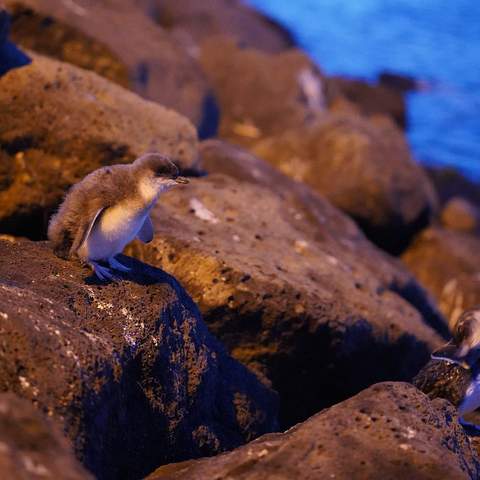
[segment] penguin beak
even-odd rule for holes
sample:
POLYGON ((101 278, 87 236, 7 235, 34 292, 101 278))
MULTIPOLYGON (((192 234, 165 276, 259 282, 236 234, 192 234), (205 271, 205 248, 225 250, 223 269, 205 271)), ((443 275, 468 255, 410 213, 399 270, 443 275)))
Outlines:
POLYGON ((187 178, 183 177, 178 177, 174 179, 177 184, 188 184, 189 182, 189 180, 187 178))

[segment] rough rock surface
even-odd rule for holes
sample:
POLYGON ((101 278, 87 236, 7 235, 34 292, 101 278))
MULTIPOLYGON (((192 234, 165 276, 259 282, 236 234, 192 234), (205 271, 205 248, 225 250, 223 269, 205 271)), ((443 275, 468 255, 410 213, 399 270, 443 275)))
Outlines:
POLYGON ((421 167, 414 162, 403 134, 387 119, 371 121, 356 115, 333 114, 326 117, 309 128, 297 128, 258 142, 253 148, 253 152, 296 180, 304 182, 328 198, 331 202, 354 218, 372 241, 391 252, 397 253, 404 249, 414 234, 428 223, 438 203, 433 187, 421 167))
POLYGON ((469 201, 461 197, 452 197, 446 204, 441 213, 441 220, 444 227, 448 229, 469 232, 473 232, 477 230, 480 217, 480 211, 469 201))
POLYGON ((184 30, 191 36, 195 43, 199 44, 204 40, 213 35, 226 34, 231 36, 243 45, 270 52, 279 52, 293 46, 294 42, 289 32, 275 22, 249 7, 239 0, 186 0, 142 0, 146 10, 155 21, 167 30, 184 30))
POLYGON ((276 396, 264 386, 244 367, 228 356, 208 331, 195 305, 175 279, 163 272, 125 257, 121 261, 134 269, 120 283, 106 285, 84 280, 87 272, 78 265, 55 258, 47 243, 0 239, 0 391, 10 391, 35 403, 38 409, 58 422, 73 442, 78 458, 100 479, 139 478, 164 463, 213 454, 235 447, 276 428, 276 396))
MULTIPOLYGON (((305 418, 325 406, 345 398, 380 379, 408 379, 427 361, 429 349, 442 341, 419 312, 403 299, 401 295, 427 311, 427 298, 409 274, 368 242, 350 220, 312 192, 303 194, 285 191, 285 198, 265 185, 243 182, 221 175, 211 175, 191 182, 188 188, 174 190, 164 195, 152 213, 156 232, 155 240, 148 245, 132 244, 129 252, 163 268, 179 279, 200 307, 210 328, 223 342, 235 357, 269 380, 281 396, 282 420, 288 425, 305 418)), ((446 328, 433 314, 428 320, 439 329, 446 328)), ((283 186, 294 183, 285 177, 283 186)))
POLYGON ((436 300, 440 309, 449 320, 452 327, 460 315, 467 309, 480 304, 480 238, 472 234, 432 227, 421 233, 401 258, 423 286, 429 290, 436 300))
POLYGON ((1 393, 0 398, 0 478, 7 480, 88 480, 92 478, 81 466, 75 458, 66 439, 62 436, 60 432, 51 422, 47 422, 35 409, 30 402, 21 399, 12 394, 1 393))
POLYGON ((169 155, 181 166, 190 167, 196 154, 197 138, 193 125, 184 117, 155 103, 147 101, 91 72, 44 57, 32 54, 33 61, 30 65, 10 71, 0 78, 0 231, 38 238, 44 234, 49 211, 60 201, 66 189, 91 171, 104 165, 133 161, 135 157, 148 151, 156 150, 169 155))
MULTIPOLYGON (((103 45, 127 67, 132 87, 136 92, 144 97, 176 110, 189 118, 198 127, 205 121, 205 103, 209 101, 209 89, 204 76, 195 58, 174 38, 153 22, 133 0, 60 1, 56 0, 4 0, 9 9, 18 5, 32 9, 35 14, 34 21, 29 23, 30 28, 37 27, 33 34, 36 38, 46 34, 41 19, 53 18, 63 32, 71 32, 71 27, 103 45)), ((37 38, 34 44, 41 47, 43 41, 37 38)), ((55 37, 55 42, 61 40, 55 37)))
POLYGON ((11 26, 10 37, 12 41, 28 49, 86 69, 94 71, 100 75, 127 88, 130 86, 130 82, 128 69, 110 49, 100 42, 84 34, 80 31, 47 15, 42 15, 21 3, 11 3, 9 11, 11 18, 11 26))
POLYGON ((457 409, 465 398, 465 394, 472 382, 474 377, 477 373, 468 368, 453 363, 449 361, 431 359, 419 372, 411 382, 431 399, 438 398, 442 398, 449 401, 457 409))
POLYGON ((327 89, 333 103, 337 96, 342 96, 358 107, 360 112, 368 116, 383 114, 389 115, 396 122, 399 127, 406 128, 406 107, 403 94, 397 90, 380 84, 372 84, 362 80, 339 77, 331 77, 327 79, 327 89))
POLYGON ((221 114, 219 136, 241 145, 249 145, 264 136, 282 132, 287 128, 304 125, 314 118, 325 109, 322 77, 318 70, 304 53, 294 49, 273 55, 253 49, 239 47, 231 38, 219 36, 206 40, 202 47, 200 61, 217 98, 221 114))
POLYGON ((147 480, 209 480, 213 478, 220 480, 232 479, 239 480, 303 480, 334 478, 338 480, 396 480, 400 479, 421 480, 433 480, 444 479, 455 480, 478 479, 480 474, 480 460, 458 422, 454 408, 444 400, 431 401, 411 385, 399 383, 384 383, 375 385, 352 398, 318 414, 283 434, 267 435, 232 452, 212 458, 164 466, 149 476, 147 480))

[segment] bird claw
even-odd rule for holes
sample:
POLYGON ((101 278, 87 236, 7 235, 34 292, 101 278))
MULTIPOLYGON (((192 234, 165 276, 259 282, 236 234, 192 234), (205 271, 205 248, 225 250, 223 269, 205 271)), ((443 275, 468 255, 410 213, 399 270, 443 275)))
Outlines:
POLYGON ((107 267, 102 266, 99 264, 95 262, 90 262, 89 264, 92 268, 96 276, 102 281, 114 281, 118 280, 118 276, 117 278, 107 267))
POLYGON ((113 257, 110 257, 108 260, 110 267, 121 272, 129 272, 131 269, 118 261, 113 257))

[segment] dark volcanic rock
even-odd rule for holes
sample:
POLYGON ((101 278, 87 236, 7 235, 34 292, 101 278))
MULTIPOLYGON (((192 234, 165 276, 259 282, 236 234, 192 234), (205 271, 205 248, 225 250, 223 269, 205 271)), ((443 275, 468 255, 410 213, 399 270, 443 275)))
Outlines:
POLYGON ((477 207, 467 200, 461 197, 452 197, 446 204, 441 213, 441 220, 444 227, 448 229, 469 232, 473 232, 477 230, 480 217, 480 210, 476 208, 477 207))
POLYGON ((30 62, 30 58, 16 47, 12 42, 8 40, 9 28, 9 20, 7 12, 2 9, 2 5, 0 5, 0 76, 12 69, 26 65, 30 62))
POLYGON ((406 107, 403 94, 397 90, 380 84, 371 84, 362 80, 339 77, 331 77, 327 79, 327 87, 334 103, 336 95, 343 96, 349 101, 356 105, 361 113, 368 116, 379 114, 383 114, 388 115, 393 118, 399 127, 406 128, 406 107))
POLYGON ((334 478, 338 480, 433 480, 444 479, 455 480, 478 479, 480 474, 480 461, 469 440, 458 423, 454 408, 443 400, 431 401, 411 385, 398 383, 385 383, 375 385, 352 398, 318 414, 283 434, 267 435, 232 452, 212 458, 164 466, 149 476, 147 480, 208 480, 212 479, 259 480, 305 480, 334 478))
POLYGON ((28 401, 20 399, 14 395, 2 393, 0 397, 0 477, 5 480, 88 480, 92 478, 79 464, 71 451, 67 441, 55 426, 43 418, 28 401))
POLYGON ((67 188, 93 170, 104 165, 127 162, 148 151, 156 150, 171 156, 182 167, 191 167, 196 154, 197 140, 195 129, 186 118, 153 102, 149 102, 93 73, 34 54, 32 64, 9 72, 0 78, 0 170, 0 231, 37 238, 45 234, 48 214, 59 202, 67 188))
MULTIPOLYGON (((441 341, 422 316, 399 295, 426 306, 426 297, 405 270, 369 243, 350 220, 312 192, 289 191, 293 181, 284 178, 285 197, 265 185, 239 181, 223 175, 211 175, 194 181, 187 188, 166 193, 152 213, 157 236, 149 245, 133 244, 129 251, 175 275, 199 305, 211 330, 220 338, 235 357, 269 380, 280 394, 283 421, 288 425, 305 418, 323 407, 345 398, 380 379, 410 379, 426 361, 430 347, 441 341)), ((440 329, 446 327, 437 319, 429 318, 440 329)))
POLYGON ((380 84, 398 91, 404 93, 411 91, 419 90, 423 83, 413 77, 403 74, 396 73, 394 72, 384 71, 379 74, 378 78, 380 84))
POLYGON ((451 198, 459 196, 468 200, 478 208, 480 208, 480 184, 477 182, 471 181, 455 169, 445 168, 440 168, 428 167, 427 171, 437 191, 442 204, 448 202, 451 198))
POLYGON ((161 271, 125 257, 121 260, 133 269, 120 283, 104 285, 85 281, 85 271, 77 264, 56 259, 46 243, 0 240, 0 391, 11 391, 34 402, 38 409, 55 419, 70 438, 80 459, 99 478, 138 478, 164 463, 213 454, 235 447, 275 428, 276 396, 259 382, 250 372, 231 358, 209 333, 195 305, 175 279, 161 271))
MULTIPOLYGON (((29 8, 35 12, 32 21, 28 22, 29 28, 34 28, 33 37, 60 32, 64 32, 60 38, 54 37, 51 41, 70 40, 73 34, 76 40, 81 41, 74 31, 80 32, 85 35, 82 48, 86 51, 90 51, 92 47, 91 38, 98 42, 96 48, 102 48, 101 53, 105 55, 104 47, 123 63, 128 70, 131 85, 136 92, 144 97, 176 110, 186 116, 198 127, 206 121, 204 107, 209 98, 209 89, 204 76, 196 60, 176 39, 153 22, 134 0, 100 0, 79 2, 51 0, 5 0, 6 8, 29 8), (44 21, 54 22, 58 27, 54 30, 45 32, 44 21)), ((32 36, 22 31, 15 36, 20 42, 31 41, 32 36)), ((59 53, 64 56, 62 45, 56 48, 50 47, 49 54, 59 53)), ((35 38, 34 44, 43 52, 45 48, 43 41, 35 38)), ((66 60, 70 61, 75 57, 72 53, 66 60)))
POLYGON ((273 55, 253 49, 242 49, 231 38, 219 36, 211 38, 204 42, 201 54, 201 64, 212 86, 220 107, 221 117, 219 136, 242 145, 249 145, 264 136, 282 132, 287 128, 305 125, 324 110, 323 85, 321 74, 308 57, 300 51, 294 49, 273 55))
POLYGON ((11 17, 11 39, 22 47, 95 72, 127 88, 130 86, 129 71, 116 55, 111 52, 109 48, 96 40, 84 34, 78 30, 47 15, 40 14, 20 3, 12 3, 9 9, 11 17))
POLYGON ((387 119, 371 121, 356 115, 335 114, 326 117, 309 128, 297 128, 257 142, 252 151, 296 180, 305 182, 357 221, 370 239, 383 248, 393 253, 398 253, 404 249, 414 234, 426 225, 437 206, 437 199, 432 185, 421 167, 414 162, 403 134, 387 119))
POLYGON ((450 325, 454 325, 459 316, 466 310, 480 304, 480 239, 476 235, 434 227, 422 232, 401 258, 416 277, 432 294, 437 301, 440 309, 449 320, 450 325))
POLYGON ((166 29, 171 30, 185 30, 198 45, 211 35, 225 34, 230 35, 243 45, 270 52, 280 52, 294 45, 294 41, 288 31, 275 22, 237 0, 142 0, 146 10, 156 22, 166 29))
POLYGON ((415 377, 412 382, 417 388, 429 396, 429 399, 442 398, 447 400, 458 408, 465 397, 465 393, 473 380, 473 375, 471 370, 447 361, 432 359, 425 365, 415 377))

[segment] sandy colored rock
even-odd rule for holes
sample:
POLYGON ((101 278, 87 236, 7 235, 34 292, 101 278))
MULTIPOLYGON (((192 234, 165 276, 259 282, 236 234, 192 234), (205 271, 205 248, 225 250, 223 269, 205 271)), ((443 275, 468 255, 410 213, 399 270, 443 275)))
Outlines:
POLYGON ((10 391, 33 402, 39 410, 60 425, 73 444, 77 455, 98 479, 141 478, 163 463, 214 454, 237 446, 276 428, 276 395, 266 388, 246 369, 226 354, 223 348, 209 333, 194 303, 175 279, 163 272, 125 257, 120 260, 133 271, 116 284, 100 284, 88 277, 88 271, 77 264, 56 259, 47 243, 0 239, 0 391, 10 391))
POLYGON ((12 394, 6 393, 0 393, 0 478, 7 480, 59 480, 92 480, 93 477, 84 470, 75 458, 66 439, 62 436, 59 430, 50 422, 46 421, 30 402, 23 400, 12 394))
POLYGON ((356 220, 370 239, 383 248, 394 253, 402 251, 417 231, 427 225, 437 206, 437 200, 433 187, 421 167, 414 162, 403 134, 387 119, 373 121, 351 114, 332 114, 308 128, 296 128, 260 141, 251 149, 254 153, 296 180, 304 182, 323 195, 334 204, 356 220))
POLYGON ((449 320, 452 327, 461 314, 466 310, 480 304, 480 239, 476 235, 436 227, 432 227, 420 234, 402 257, 403 261, 423 286, 429 290, 436 300, 440 309, 449 320))
POLYGON ((461 197, 453 197, 446 204, 441 213, 441 220, 444 227, 448 229, 469 232, 473 232, 477 230, 480 216, 479 211, 471 202, 461 197))
POLYGON ((148 151, 158 151, 170 156, 182 167, 191 167, 196 154, 197 140, 195 128, 186 118, 153 102, 149 102, 91 72, 32 53, 33 62, 28 66, 12 70, 0 78, 0 156, 2 163, 0 170, 0 231, 38 238, 45 234, 48 214, 60 201, 67 188, 93 170, 104 165, 128 162, 148 151))
POLYGON ((106 58, 106 50, 119 60, 127 68, 130 85, 139 95, 173 109, 186 116, 199 128, 205 120, 204 104, 209 101, 209 88, 195 58, 174 38, 152 21, 134 0, 59 1, 55 0, 5 0, 5 5, 10 9, 29 7, 34 13, 27 26, 32 32, 16 32, 15 37, 21 44, 24 40, 34 48, 38 47, 40 52, 59 55, 59 59, 71 61, 79 58, 77 65, 84 67, 88 64, 99 67, 100 58, 88 60, 72 53, 65 58, 64 48, 69 48, 68 42, 74 38, 77 46, 86 52, 94 48, 106 58), (51 38, 51 42, 58 44, 56 48, 49 46, 49 52, 45 52, 46 35, 51 38), (78 46, 81 39, 77 32, 83 34, 83 46, 78 46), (54 23, 49 30, 45 27, 44 22, 54 23), (64 32, 61 37, 53 36, 59 32, 64 32), (59 45, 60 41, 68 41, 63 45, 59 45), (92 39, 96 42, 94 47, 92 39))
POLYGON ((248 48, 240 48, 232 38, 218 36, 206 40, 202 47, 200 61, 217 98, 221 114, 219 136, 241 145, 250 145, 264 136, 282 132, 286 129, 295 126, 303 126, 317 116, 325 109, 323 91, 323 83, 321 74, 311 61, 303 52, 293 49, 275 55, 248 48))
POLYGON ((237 0, 204 0, 200 2, 196 0, 141 0, 148 13, 159 25, 170 31, 183 30, 189 34, 194 42, 199 44, 210 36, 222 34, 230 35, 243 45, 270 52, 279 52, 293 46, 294 42, 289 32, 274 21, 249 7, 244 2, 237 0))
POLYGON ((373 386, 354 397, 318 414, 283 434, 267 435, 232 452, 211 458, 165 466, 148 476, 147 480, 209 480, 213 478, 220 480, 232 478, 236 480, 307 480, 323 478, 334 478, 338 480, 396 480, 400 479, 425 480, 451 479, 456 480, 477 479, 480 474, 480 464, 478 456, 458 422, 454 408, 444 400, 431 401, 411 385, 399 383, 381 383, 373 386))
POLYGON ((211 330, 221 339, 233 356, 266 378, 281 395, 282 420, 289 425, 360 390, 374 381, 388 378, 407 379, 425 363, 431 347, 442 341, 427 322, 440 329, 446 329, 441 319, 432 315, 424 318, 401 295, 427 311, 427 298, 409 274, 370 244, 346 217, 313 194, 305 194, 312 204, 304 204, 300 196, 292 195, 292 203, 266 186, 239 181, 223 175, 211 175, 203 178, 192 180, 188 187, 167 192, 152 213, 156 234, 154 241, 147 245, 135 244, 128 250, 148 262, 159 266, 179 279, 198 304, 211 330))

